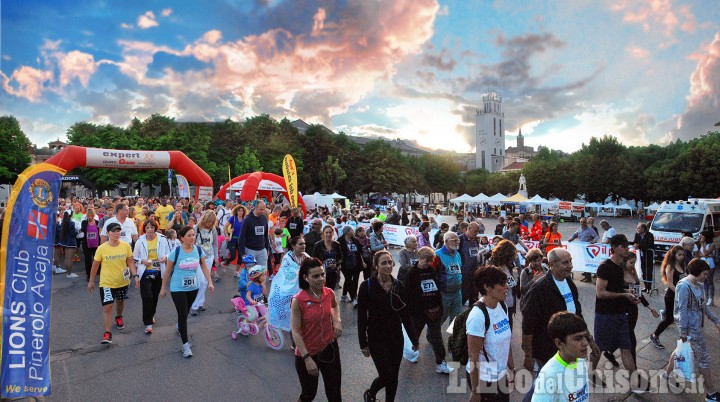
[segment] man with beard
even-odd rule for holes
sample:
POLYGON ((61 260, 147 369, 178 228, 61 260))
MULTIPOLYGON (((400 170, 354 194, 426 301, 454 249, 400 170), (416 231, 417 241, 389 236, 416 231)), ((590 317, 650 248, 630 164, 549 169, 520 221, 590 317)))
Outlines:
POLYGON ((312 250, 312 249, 316 243, 322 240, 322 219, 316 218, 312 220, 310 231, 304 235, 304 239, 306 243, 306 249, 312 250))

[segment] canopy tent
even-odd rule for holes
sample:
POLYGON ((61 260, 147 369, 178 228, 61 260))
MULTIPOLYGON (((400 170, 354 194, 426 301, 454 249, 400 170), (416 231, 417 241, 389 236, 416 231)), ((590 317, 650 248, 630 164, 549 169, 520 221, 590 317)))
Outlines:
POLYGON ((331 197, 333 199, 347 199, 347 197, 341 195, 336 192, 328 196, 331 197))
POLYGON ((500 202, 508 200, 507 199, 507 197, 501 193, 498 193, 494 195, 489 197, 489 200, 492 201, 500 202))
POLYGON ((490 201, 490 197, 481 192, 481 193, 473 197, 472 198, 474 202, 477 202, 482 203, 490 201))
POLYGON ((546 199, 536 194, 536 195, 526 201, 525 202, 525 203, 532 204, 546 204, 553 203, 553 202, 546 199))
POLYGON ((655 211, 659 210, 659 209, 661 205, 656 202, 644 208, 647 209, 649 211, 655 211))
POLYGON ((474 202, 474 201, 473 197, 467 194, 464 194, 460 196, 452 199, 451 198, 450 202, 455 203, 461 203, 474 202))
POLYGON ((505 202, 514 202, 518 203, 528 201, 528 198, 527 198, 522 195, 518 193, 506 199, 505 202))

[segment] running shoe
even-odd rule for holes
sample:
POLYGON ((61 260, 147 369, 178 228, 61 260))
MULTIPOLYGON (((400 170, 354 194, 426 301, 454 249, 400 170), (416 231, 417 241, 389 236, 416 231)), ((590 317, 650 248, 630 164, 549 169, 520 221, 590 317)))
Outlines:
POLYGON ((437 373, 446 374, 450 374, 454 369, 448 366, 446 362, 447 361, 442 361, 441 363, 437 365, 436 370, 437 373))
POLYGON ((191 309, 190 315, 191 314, 193 316, 197 316, 198 314, 198 310, 194 309, 191 309))
POLYGON ((358 304, 358 303, 357 299, 356 299, 352 301, 353 308, 357 308, 358 304))
POLYGON ((189 358, 193 356, 193 354, 190 347, 191 346, 189 342, 188 342, 184 344, 183 345, 182 350, 182 354, 184 358, 189 358))
POLYGON ((74 273, 70 273, 66 275, 67 277, 67 278, 71 279, 78 278, 78 275, 74 273))
POLYGON ((649 338, 651 342, 656 348, 661 349, 665 349, 664 345, 661 344, 658 337, 654 334, 651 334, 649 338))
POLYGON ((347 303, 348 303, 352 302, 352 299, 348 296, 350 295, 344 295, 341 297, 341 301, 347 303))
POLYGON ((115 325, 118 330, 122 330, 125 328, 122 316, 116 316, 115 319, 115 325))
POLYGON ((717 392, 717 391, 712 394, 707 394, 706 392, 706 402, 709 402, 720 401, 720 392, 717 392))
POLYGON ((112 336, 111 332, 104 332, 103 339, 102 337, 101 344, 108 344, 112 343, 112 336))
POLYGON ((206 311, 206 308, 204 306, 200 306, 198 309, 198 311, 206 311))
POLYGON ((64 269, 60 267, 54 267, 53 270, 54 273, 59 274, 65 273, 68 272, 64 269))
POLYGON ((152 325, 146 325, 145 328, 144 332, 149 335, 153 333, 153 329, 152 325))

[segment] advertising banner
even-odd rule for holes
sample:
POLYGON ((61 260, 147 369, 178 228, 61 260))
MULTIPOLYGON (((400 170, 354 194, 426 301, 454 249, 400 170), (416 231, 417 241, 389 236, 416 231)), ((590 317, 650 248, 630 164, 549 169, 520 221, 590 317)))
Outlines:
POLYGON ((206 201, 212 200, 213 198, 213 188, 209 186, 200 186, 197 188, 198 194, 198 199, 206 201))
POLYGON ((85 167, 106 168, 137 169, 143 169, 166 168, 170 167, 170 154, 166 151, 149 151, 119 150, 92 148, 86 148, 86 162, 85 167))
POLYGON ((290 204, 291 208, 296 208, 298 204, 297 171, 294 159, 289 153, 284 157, 283 164, 283 174, 285 181, 288 196, 287 197, 290 204))
POLYGON ((0 250, 0 296, 2 324, 2 352, 0 364, 0 378, 1 394, 3 398, 41 397, 50 394, 49 334, 50 326, 50 306, 54 234, 55 230, 59 188, 64 171, 52 165, 43 163, 29 168, 19 176, 8 201, 0 250))
POLYGON ((176 180, 178 184, 178 195, 182 198, 189 197, 189 185, 187 180, 184 176, 176 174, 176 180))

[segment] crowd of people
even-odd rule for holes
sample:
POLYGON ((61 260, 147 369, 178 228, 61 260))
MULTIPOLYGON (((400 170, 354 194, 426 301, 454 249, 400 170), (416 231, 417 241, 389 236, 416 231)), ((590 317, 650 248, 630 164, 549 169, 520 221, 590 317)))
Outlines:
MULTIPOLYGON (((666 288, 664 310, 655 311, 646 300, 648 278, 652 278, 652 236, 643 222, 639 224, 632 243, 605 221, 600 222, 602 235, 591 217, 580 219, 580 226, 567 241, 607 243, 612 255, 598 267, 595 280, 596 302, 592 315, 582 309, 576 284, 572 281, 573 263, 554 222, 546 223, 537 216, 500 217, 492 235, 479 218, 459 216, 452 226, 441 218, 392 209, 387 212, 359 207, 312 210, 305 217, 301 209, 267 199, 240 204, 225 200, 197 204, 187 199, 116 198, 60 200, 53 271, 74 280, 73 264, 82 250, 88 291, 94 293, 98 274, 103 322, 102 343, 112 343, 112 328, 124 330, 123 311, 129 285, 140 288, 144 332, 152 335, 157 302, 169 292, 177 312, 176 329, 182 341, 182 357, 192 357, 186 318, 205 310, 204 296, 221 277, 218 267, 229 267, 238 281, 238 295, 250 303, 268 303, 268 323, 290 334, 301 391, 299 401, 312 401, 322 375, 328 401, 342 400, 341 352, 337 339, 343 334, 340 303, 349 303, 357 315, 359 349, 373 361, 378 375, 361 397, 372 402, 383 388, 387 402, 396 398, 402 358, 415 362, 422 332, 433 351, 437 374, 449 374, 454 370, 448 359, 465 363, 471 400, 508 401, 516 372, 524 368, 533 374, 533 387, 524 400, 585 401, 592 388, 607 386, 597 367, 602 356, 633 375, 632 392, 651 392, 650 383, 637 364, 635 327, 641 303, 654 317, 664 316, 649 340, 661 349, 660 336, 675 319, 678 323, 680 340, 691 344, 708 388, 707 400, 720 400, 709 370, 710 355, 702 331, 706 316, 720 329, 720 321, 712 312, 714 289, 711 278, 718 258, 711 232, 698 242, 688 236, 667 252, 659 270, 666 288), (404 238, 404 248, 392 252, 383 232, 386 222, 417 226, 417 232, 404 238), (513 357, 510 337, 519 325, 522 335, 522 357, 513 357), (441 329, 446 324, 461 334, 447 343, 441 329), (642 259, 642 278, 636 274, 635 261, 642 259), (524 241, 534 240, 540 246, 528 249, 524 241), (588 319, 594 319, 594 333, 588 331, 588 319), (247 267, 260 266, 249 277, 247 267), (614 358, 619 349, 621 362, 614 358), (341 287, 341 298, 334 292, 341 287)), ((671 358, 664 376, 668 382, 674 382, 671 358)))

